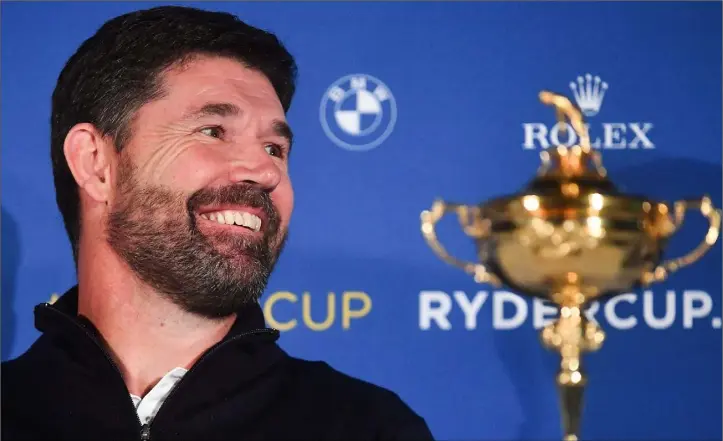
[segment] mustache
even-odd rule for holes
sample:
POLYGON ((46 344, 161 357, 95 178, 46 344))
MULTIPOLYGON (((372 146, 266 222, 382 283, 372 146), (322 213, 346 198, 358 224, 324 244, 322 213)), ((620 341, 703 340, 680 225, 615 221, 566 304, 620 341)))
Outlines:
POLYGON ((262 210, 266 217, 268 226, 267 233, 273 234, 278 230, 280 222, 280 217, 269 194, 253 185, 245 183, 238 183, 223 187, 210 189, 201 189, 194 193, 187 201, 187 207, 190 213, 199 210, 202 206, 227 204, 234 205, 242 205, 262 210))

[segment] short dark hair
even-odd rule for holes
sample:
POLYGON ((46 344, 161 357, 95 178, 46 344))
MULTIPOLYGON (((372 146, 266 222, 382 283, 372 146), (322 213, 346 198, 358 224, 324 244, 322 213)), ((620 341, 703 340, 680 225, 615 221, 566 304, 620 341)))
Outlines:
POLYGON ((267 77, 276 92, 285 112, 289 110, 296 86, 297 67, 294 59, 275 35, 245 23, 230 13, 208 11, 190 7, 174 6, 162 6, 125 14, 109 20, 70 57, 60 74, 52 98, 51 135, 51 156, 57 202, 72 246, 74 259, 77 265, 80 228, 80 213, 79 190, 64 156, 64 142, 68 132, 76 124, 86 122, 94 125, 102 135, 112 139, 117 152, 121 151, 131 135, 131 122, 138 109, 162 94, 161 74, 169 68, 198 56, 218 56, 233 59, 267 77))

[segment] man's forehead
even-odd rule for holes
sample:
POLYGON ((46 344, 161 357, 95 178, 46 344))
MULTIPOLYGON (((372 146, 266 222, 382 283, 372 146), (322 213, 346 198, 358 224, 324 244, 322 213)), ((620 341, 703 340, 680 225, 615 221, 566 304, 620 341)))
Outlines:
POLYGON ((163 76, 162 80, 165 98, 170 101, 178 101, 177 105, 190 108, 202 106, 205 102, 216 101, 226 101, 233 102, 242 108, 249 106, 265 108, 265 110, 278 112, 283 115, 283 108, 277 95, 271 83, 262 73, 244 66, 237 61, 224 58, 203 58, 185 63, 182 67, 167 71, 163 76))

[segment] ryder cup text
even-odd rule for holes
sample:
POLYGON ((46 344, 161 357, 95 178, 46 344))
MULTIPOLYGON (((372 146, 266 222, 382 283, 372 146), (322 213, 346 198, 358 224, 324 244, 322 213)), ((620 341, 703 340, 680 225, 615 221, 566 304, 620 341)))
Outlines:
MULTIPOLYGON (((480 291, 470 297, 463 291, 455 291, 451 294, 441 291, 421 291, 419 297, 419 327, 423 330, 435 329, 448 330, 458 326, 470 330, 476 329, 480 321, 491 321, 492 329, 507 330, 519 328, 531 319, 534 329, 540 329, 555 320, 557 309, 550 304, 539 299, 530 300, 513 293, 505 291, 495 291, 490 294, 486 291, 480 291)), ((670 328, 674 326, 690 329, 696 326, 721 328, 721 318, 711 316, 713 304, 712 297, 706 292, 698 290, 686 290, 678 292, 672 290, 656 292, 648 290, 640 294, 629 293, 620 295, 604 302, 592 302, 585 312, 588 319, 596 323, 603 322, 607 326, 621 330, 625 330, 641 326, 659 330, 670 328)))

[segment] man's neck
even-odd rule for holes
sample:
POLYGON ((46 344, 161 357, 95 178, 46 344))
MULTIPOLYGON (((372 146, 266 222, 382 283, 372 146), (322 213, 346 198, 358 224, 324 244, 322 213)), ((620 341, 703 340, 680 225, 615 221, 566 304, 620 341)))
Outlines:
POLYGON ((141 282, 115 255, 96 255, 87 256, 79 261, 78 276, 79 297, 78 313, 89 319, 99 331, 112 356, 120 369, 130 393, 142 397, 170 370, 177 367, 189 369, 207 349, 223 339, 234 323, 235 316, 217 320, 212 320, 185 312, 141 282))

